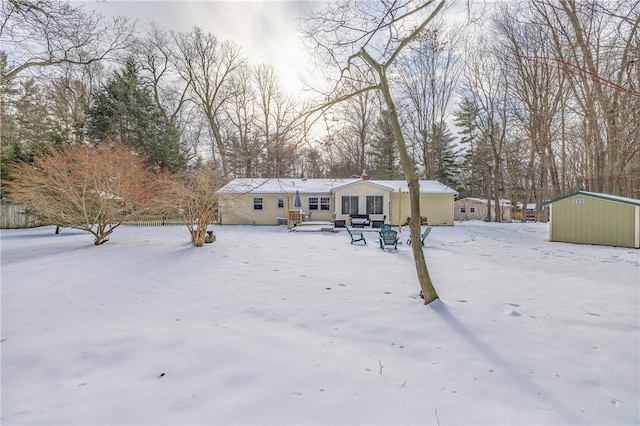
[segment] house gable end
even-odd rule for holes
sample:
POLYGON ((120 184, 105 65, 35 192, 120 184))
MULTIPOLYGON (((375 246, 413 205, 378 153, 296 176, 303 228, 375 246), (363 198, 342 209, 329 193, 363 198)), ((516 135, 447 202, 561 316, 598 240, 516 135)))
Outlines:
POLYGON ((357 180, 359 181, 352 182, 345 184, 333 187, 331 190, 332 194, 338 191, 342 191, 348 188, 351 188, 359 186, 369 186, 384 190, 391 192, 393 189, 385 185, 379 184, 369 180, 357 180))

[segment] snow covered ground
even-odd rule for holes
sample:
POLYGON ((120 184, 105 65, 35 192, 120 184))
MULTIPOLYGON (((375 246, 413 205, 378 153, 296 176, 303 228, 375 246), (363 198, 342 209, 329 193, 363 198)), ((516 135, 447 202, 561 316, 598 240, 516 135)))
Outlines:
POLYGON ((215 227, 217 241, 199 249, 190 246, 186 228, 119 228, 104 246, 93 247, 91 235, 68 229, 55 236, 52 228, 0 231, 2 303, 1 423, 58 425, 265 424, 636 424, 640 423, 640 302, 640 251, 634 249, 549 243, 546 224, 494 224, 471 222, 434 228, 426 242, 426 260, 442 301, 422 305, 410 248, 405 243, 396 250, 381 250, 373 233, 367 236, 368 245, 351 245, 348 233, 289 233, 282 227, 215 227))

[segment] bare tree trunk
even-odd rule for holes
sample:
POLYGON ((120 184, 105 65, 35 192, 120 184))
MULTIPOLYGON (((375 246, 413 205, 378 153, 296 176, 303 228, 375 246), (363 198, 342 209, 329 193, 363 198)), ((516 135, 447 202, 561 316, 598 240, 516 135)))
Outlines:
POLYGON ((194 226, 193 224, 190 228, 191 241, 194 247, 203 247, 205 242, 208 224, 202 223, 199 219, 194 226))
POLYGON ((177 62, 176 66, 180 75, 188 85, 189 89, 205 117, 215 144, 212 150, 214 157, 216 148, 221 161, 224 175, 228 178, 230 170, 228 156, 227 142, 223 136, 219 124, 224 111, 231 97, 232 80, 246 61, 240 55, 240 47, 230 42, 219 42, 213 34, 204 32, 196 26, 190 33, 178 33, 173 35, 176 45, 177 62))
MULTIPOLYGON (((387 74, 387 68, 395 63, 402 50, 415 40, 445 5, 445 0, 440 0, 432 12, 426 12, 427 7, 436 2, 432 0, 423 3, 411 10, 400 10, 395 3, 382 2, 382 8, 387 10, 376 24, 368 30, 366 28, 375 18, 362 23, 368 36, 358 35, 349 42, 336 43, 334 33, 343 30, 350 36, 355 34, 349 32, 356 28, 347 15, 357 9, 357 5, 344 3, 333 9, 329 6, 327 10, 317 14, 315 19, 321 26, 309 29, 308 34, 335 60, 335 50, 348 45, 350 50, 345 69, 340 70, 343 77, 353 70, 368 68, 368 72, 374 74, 377 82, 360 89, 354 89, 353 84, 347 84, 347 95, 340 95, 340 89, 333 92, 333 100, 306 114, 324 110, 329 106, 348 99, 371 90, 379 90, 382 94, 386 105, 397 146, 401 164, 409 189, 411 209, 410 232, 413 241, 420 241, 420 193, 419 180, 408 153, 395 104, 392 97, 387 74), (373 58, 366 49, 368 42, 380 38, 377 31, 388 31, 388 27, 397 27, 398 33, 391 31, 393 38, 386 43, 380 61, 373 58), (427 13, 416 27, 413 21, 416 14, 427 13), (364 42, 356 54, 351 53, 356 44, 364 42), (410 26, 404 19, 412 17, 410 26), (329 39, 322 37, 328 33, 332 33, 329 39), (337 24, 337 29, 333 27, 337 24)), ((427 268, 421 244, 412 244, 412 250, 418 277, 423 294, 425 305, 438 298, 427 268)), ((362 16, 355 16, 354 19, 362 19, 362 16)))
POLYGON ((218 211, 218 195, 216 191, 221 187, 224 181, 224 177, 209 165, 176 175, 166 176, 162 182, 160 194, 158 196, 158 208, 166 214, 181 216, 190 234, 192 244, 196 247, 203 247, 206 241, 208 227, 216 218, 218 211))
POLYGON ((491 166, 487 163, 487 169, 486 188, 487 210, 486 221, 491 223, 492 201, 491 203, 492 197, 492 170, 491 166))
MULTIPOLYGON (((380 78, 380 86, 388 111, 394 134, 398 148, 401 166, 409 188, 409 192, 411 209, 411 218, 409 223, 411 240, 416 242, 421 240, 420 201, 420 192, 419 179, 412 164, 409 156, 399 120, 396 108, 391 95, 385 68, 378 65, 375 69, 377 70, 380 78)), ((427 304, 439 298, 432 281, 427 267, 422 246, 421 244, 412 244, 412 251, 415 265, 425 304, 427 304)), ((362 49, 363 56, 372 66, 376 65, 372 58, 362 49)))

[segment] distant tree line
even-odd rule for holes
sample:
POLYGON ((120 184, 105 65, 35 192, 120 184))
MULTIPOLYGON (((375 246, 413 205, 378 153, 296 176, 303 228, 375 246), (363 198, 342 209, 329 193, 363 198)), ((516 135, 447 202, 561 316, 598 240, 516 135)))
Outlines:
MULTIPOLYGON (((537 219, 546 220, 541 211, 541 202, 579 189, 640 199, 640 10, 637 1, 535 1, 497 2, 476 20, 457 22, 448 18, 446 12, 431 23, 400 57, 391 77, 393 94, 399 101, 397 106, 412 162, 422 179, 436 179, 458 190, 462 196, 481 197, 494 200, 493 220, 500 221, 499 198, 508 198, 514 203, 537 203, 537 219)), ((379 179, 401 174, 398 168, 381 167, 380 159, 386 152, 379 135, 384 134, 385 112, 378 99, 367 91, 331 110, 327 115, 329 134, 322 143, 328 152, 325 174, 329 176, 357 176, 363 168, 379 179)))
MULTIPOLYGON (((117 142, 143 153, 147 166, 158 172, 179 173, 202 166, 214 170, 222 183, 236 177, 277 177, 342 178, 358 176, 364 171, 378 179, 404 179, 387 107, 379 93, 366 91, 323 112, 314 125, 322 131, 310 132, 301 119, 309 107, 284 89, 273 66, 248 64, 240 46, 197 28, 187 32, 174 32, 153 24, 138 28, 124 17, 108 21, 80 7, 54 0, 8 0, 0 5, 0 72, 1 176, 3 183, 19 179, 20 163, 31 164, 51 147, 97 146, 117 142)), ((634 0, 609 1, 534 0, 498 2, 475 20, 453 20, 442 12, 403 50, 387 73, 412 165, 420 179, 436 179, 458 190, 463 195, 535 203, 579 189, 640 198, 640 8, 634 0)), ((406 11, 426 2, 403 1, 406 11)))
MULTIPOLYGON (((125 218, 151 211, 179 215, 185 220, 194 246, 202 246, 217 208, 216 189, 235 177, 355 177, 366 171, 375 179, 405 179, 409 188, 411 239, 420 238, 419 179, 436 179, 458 190, 462 196, 479 196, 494 200, 493 220, 501 221, 500 198, 537 206, 536 218, 544 220, 540 202, 578 189, 640 198, 640 10, 636 1, 529 0, 492 3, 479 17, 471 14, 473 2, 467 2, 467 17, 460 23, 447 14, 445 0, 410 0, 370 2, 339 0, 307 14, 300 31, 318 62, 326 64, 325 84, 314 88, 318 96, 304 104, 283 89, 273 65, 250 65, 239 46, 198 28, 179 33, 151 24, 136 34, 133 23, 121 17, 109 23, 79 7, 53 0, 11 0, 1 3, 0 102, 2 196, 25 204, 51 223, 90 231, 97 246, 104 243, 125 218)), ((412 252, 425 305, 438 298, 421 246, 413 245, 412 252)))

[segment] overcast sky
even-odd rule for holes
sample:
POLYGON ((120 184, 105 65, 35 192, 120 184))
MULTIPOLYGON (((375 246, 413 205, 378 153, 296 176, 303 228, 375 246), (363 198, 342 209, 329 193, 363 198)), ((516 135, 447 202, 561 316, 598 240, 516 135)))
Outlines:
POLYGON ((231 40, 241 46, 243 55, 253 64, 267 63, 275 66, 280 76, 283 87, 294 93, 303 88, 299 77, 311 63, 311 59, 303 47, 300 36, 296 32, 297 21, 308 9, 322 5, 319 1, 270 1, 265 0, 235 1, 206 0, 200 1, 177 0, 169 1, 147 1, 93 0, 83 2, 86 8, 97 10, 106 17, 117 16, 125 16, 138 20, 140 30, 149 22, 153 20, 165 28, 180 31, 188 31, 195 26, 212 33, 220 40, 231 40))
MULTIPOLYGON (((165 28, 178 31, 189 31, 195 26, 213 34, 220 40, 232 40, 241 47, 243 56, 253 64, 267 63, 274 66, 279 75, 282 86, 292 95, 299 95, 303 87, 302 80, 314 81, 314 60, 308 51, 304 48, 302 39, 297 29, 300 20, 312 8, 321 8, 324 4, 323 0, 151 0, 144 1, 128 0, 71 0, 76 4, 82 4, 88 9, 98 11, 107 18, 115 16, 126 16, 138 21, 138 29, 142 30, 149 22, 154 21, 165 28)), ((458 18, 466 18, 468 5, 481 11, 494 0, 457 0, 449 4, 451 10, 446 14, 458 18)))

